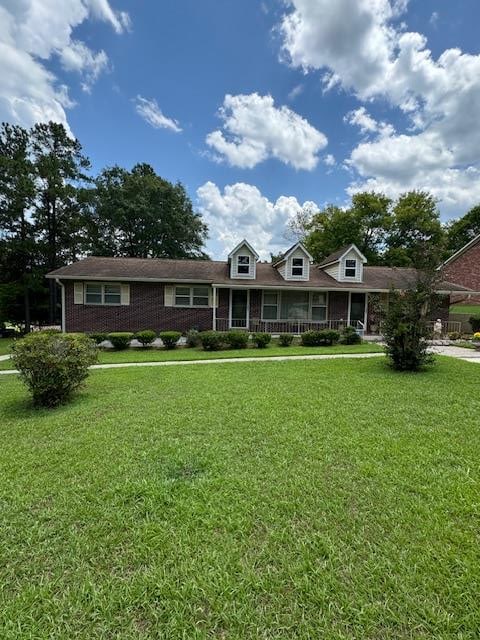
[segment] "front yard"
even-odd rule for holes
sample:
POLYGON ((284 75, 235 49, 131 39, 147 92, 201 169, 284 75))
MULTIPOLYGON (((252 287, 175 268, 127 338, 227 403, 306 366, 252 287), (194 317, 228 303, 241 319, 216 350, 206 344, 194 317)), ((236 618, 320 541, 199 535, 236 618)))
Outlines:
POLYGON ((479 547, 480 487, 480 367, 440 357, 438 367, 421 375, 395 374, 379 359, 362 360, 243 363, 161 369, 142 368, 92 372, 85 390, 69 405, 53 411, 34 411, 17 376, 0 377, 0 421, 3 436, 0 457, 2 524, 0 531, 0 635, 2 639, 141 638, 308 639, 478 638, 479 629, 480 555, 479 547))

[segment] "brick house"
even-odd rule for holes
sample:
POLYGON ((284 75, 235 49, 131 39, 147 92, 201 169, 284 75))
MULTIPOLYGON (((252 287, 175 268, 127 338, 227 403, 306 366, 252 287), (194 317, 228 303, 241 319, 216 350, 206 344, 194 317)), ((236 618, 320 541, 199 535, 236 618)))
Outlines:
MULTIPOLYGON (((480 291, 480 234, 479 234, 442 264, 440 268, 445 278, 450 281, 461 285, 476 292, 480 291)), ((480 296, 478 294, 470 299, 473 301, 480 302, 480 296)), ((461 300, 468 296, 455 296, 455 300, 461 300)))
MULTIPOLYGON (((62 290, 62 329, 70 332, 138 330, 145 329, 163 330, 174 329, 184 332, 192 328, 226 330, 234 328, 258 331, 299 333, 311 328, 354 326, 363 332, 375 332, 378 328, 373 309, 373 300, 386 297, 391 287, 403 289, 415 283, 419 273, 414 269, 367 266, 367 261, 355 245, 346 246, 323 260, 321 264, 314 264, 311 256, 301 243, 294 244, 275 264, 262 262, 253 247, 245 239, 231 252, 226 261, 213 261, 90 257, 51 272, 46 277, 56 279, 62 290)), ((445 282, 438 288, 444 302, 436 316, 448 319, 449 294, 467 291, 464 287, 445 282)))

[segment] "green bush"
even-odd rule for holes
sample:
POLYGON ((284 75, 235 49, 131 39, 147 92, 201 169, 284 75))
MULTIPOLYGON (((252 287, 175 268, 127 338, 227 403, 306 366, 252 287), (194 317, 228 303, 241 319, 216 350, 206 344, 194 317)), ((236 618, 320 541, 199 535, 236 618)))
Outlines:
POLYGON ((181 337, 181 333, 177 331, 164 331, 159 333, 159 336, 163 343, 166 349, 169 350, 175 349, 180 338, 181 337))
POLYGON ((199 336, 200 332, 196 329, 192 328, 186 334, 186 343, 187 347, 193 348, 199 346, 200 344, 200 340, 199 336))
POLYGON ((249 338, 248 333, 239 331, 229 331, 225 336, 225 340, 228 345, 233 349, 243 349, 247 347, 249 338))
POLYGON ((309 330, 302 334, 301 339, 301 344, 304 346, 330 346, 337 343, 340 339, 340 334, 337 330, 325 329, 323 330, 309 330))
POLYGON ((291 334, 280 334, 279 339, 279 345, 285 347, 287 347, 291 345, 293 341, 294 336, 291 334))
POLYGON ((267 333, 257 332, 259 333, 254 333, 252 336, 253 342, 256 344, 257 348, 266 348, 267 346, 271 341, 271 334, 267 333))
POLYGON ((462 338, 462 334, 460 332, 456 331, 453 331, 448 334, 448 338, 453 341, 459 340, 462 338))
POLYGON ((205 332, 200 332, 199 337, 202 348, 206 351, 216 351, 220 350, 224 347, 225 343, 225 336, 222 332, 212 331, 203 331, 205 332))
POLYGON ((87 334, 90 339, 94 340, 95 344, 98 345, 102 343, 103 341, 108 340, 108 335, 107 333, 97 332, 94 332, 87 334))
POLYGON ((95 363, 97 359, 97 352, 94 341, 83 334, 66 334, 37 332, 28 334, 25 338, 16 341, 12 346, 12 360, 22 379, 32 394, 34 406, 53 407, 65 402, 69 398, 73 391, 79 387, 88 374, 88 367, 95 363))
POLYGON ((340 338, 340 343, 342 344, 349 345, 358 344, 362 342, 361 337, 353 326, 348 326, 343 329, 340 338))
POLYGON ((133 338, 134 334, 130 332, 114 332, 108 334, 107 338, 111 343, 115 350, 124 350, 128 348, 130 342, 133 338))
POLYGON ((149 346, 155 341, 156 337, 156 332, 152 330, 143 330, 135 333, 135 338, 145 347, 149 346))
POLYGON ((472 331, 475 333, 480 331, 480 315, 477 315, 470 317, 469 322, 472 328, 472 331))

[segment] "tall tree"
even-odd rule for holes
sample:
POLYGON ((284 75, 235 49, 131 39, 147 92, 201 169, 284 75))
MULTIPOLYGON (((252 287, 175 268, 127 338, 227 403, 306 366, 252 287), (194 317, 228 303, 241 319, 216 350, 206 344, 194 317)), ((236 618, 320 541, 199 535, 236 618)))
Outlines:
POLYGON ((466 215, 459 219, 454 221, 448 226, 446 231, 447 235, 447 255, 451 255, 463 247, 480 233, 480 205, 477 205, 470 210, 466 215))
POLYGON ((90 253, 110 256, 180 258, 208 258, 202 249, 207 235, 207 228, 200 215, 194 212, 192 204, 182 184, 173 184, 157 175, 149 164, 138 164, 130 171, 117 166, 102 170, 96 181, 90 220, 90 253))
MULTIPOLYGON (((51 122, 35 125, 31 131, 32 155, 36 177, 36 199, 33 215, 46 270, 52 270, 77 258, 85 241, 83 212, 84 208, 84 183, 88 183, 89 179, 87 172, 90 167, 89 159, 83 154, 80 142, 70 137, 62 124, 51 122)), ((49 322, 56 322, 58 309, 57 300, 57 285, 52 279, 50 285, 49 322)))
POLYGON ((421 191, 410 191, 400 196, 394 205, 392 223, 387 239, 387 250, 385 256, 385 263, 394 266, 413 266, 423 268, 429 268, 439 264, 444 249, 445 235, 440 219, 437 202, 431 194, 421 191))
MULTIPOLYGON (((36 274, 35 256, 36 248, 33 225, 29 216, 35 195, 34 169, 30 157, 29 132, 19 126, 2 123, 0 132, 0 281, 9 285, 9 300, 21 299, 21 313, 23 317, 26 331, 30 331, 31 317, 31 294, 36 274)), ((19 316, 18 311, 12 315, 19 316)), ((1 299, 6 299, 5 294, 1 299)))

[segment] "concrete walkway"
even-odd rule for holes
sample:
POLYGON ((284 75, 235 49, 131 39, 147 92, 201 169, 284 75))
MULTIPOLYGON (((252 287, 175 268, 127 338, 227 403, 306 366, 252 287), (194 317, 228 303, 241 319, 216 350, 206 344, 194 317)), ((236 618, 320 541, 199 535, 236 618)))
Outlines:
POLYGON ((480 351, 463 347, 451 346, 445 346, 435 345, 431 347, 432 352, 439 355, 443 355, 453 357, 467 361, 480 363, 480 351))
POLYGON ((8 354, 6 355, 1 355, 0 357, 0 361, 5 361, 9 359, 10 359, 10 355, 8 354))

